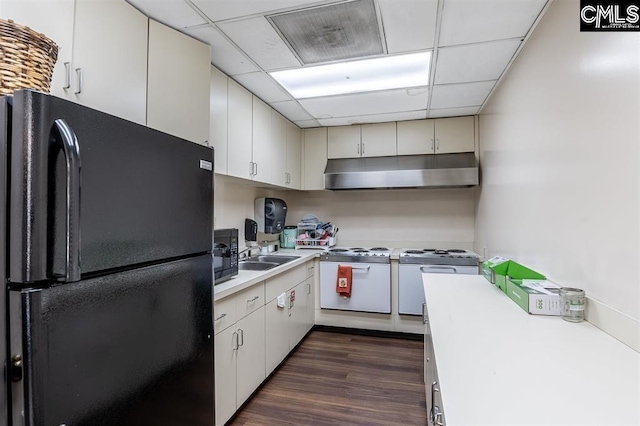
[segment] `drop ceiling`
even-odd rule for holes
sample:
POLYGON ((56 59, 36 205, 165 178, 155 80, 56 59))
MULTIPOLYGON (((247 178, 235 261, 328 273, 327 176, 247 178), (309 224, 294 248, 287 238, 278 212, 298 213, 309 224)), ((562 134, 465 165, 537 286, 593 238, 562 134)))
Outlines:
POLYGON ((277 29, 272 17, 312 8, 343 4, 352 1, 266 0, 126 0, 149 17, 211 45, 211 63, 302 128, 457 116, 477 114, 520 48, 548 0, 373 0, 383 52, 372 57, 427 51, 432 52, 430 84, 422 87, 300 99, 294 99, 268 73, 272 71, 298 68, 315 64, 305 64, 277 29))

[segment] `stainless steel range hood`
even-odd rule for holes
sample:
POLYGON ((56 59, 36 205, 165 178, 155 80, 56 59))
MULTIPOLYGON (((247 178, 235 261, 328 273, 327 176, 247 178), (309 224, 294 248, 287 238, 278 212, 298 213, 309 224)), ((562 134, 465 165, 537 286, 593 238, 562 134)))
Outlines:
POLYGON ((325 189, 336 190, 411 188, 468 187, 478 185, 479 181, 478 163, 473 153, 457 153, 455 154, 436 154, 378 157, 346 159, 329 159, 324 173, 324 183, 325 189))

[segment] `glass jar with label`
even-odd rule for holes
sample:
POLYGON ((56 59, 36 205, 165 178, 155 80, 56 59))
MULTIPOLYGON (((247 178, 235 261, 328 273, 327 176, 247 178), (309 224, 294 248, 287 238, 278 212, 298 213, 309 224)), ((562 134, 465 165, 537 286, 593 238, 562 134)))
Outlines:
POLYGON ((584 290, 575 288, 562 287, 559 293, 561 308, 561 318, 570 322, 580 322, 584 320, 584 316, 586 301, 584 290))

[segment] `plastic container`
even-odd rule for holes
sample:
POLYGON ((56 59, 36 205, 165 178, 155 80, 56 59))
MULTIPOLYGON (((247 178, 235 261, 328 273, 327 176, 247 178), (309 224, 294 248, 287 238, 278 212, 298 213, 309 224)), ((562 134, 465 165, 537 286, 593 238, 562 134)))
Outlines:
POLYGON ((560 290, 561 315, 562 319, 571 322, 580 322, 584 320, 584 315, 586 303, 586 299, 584 290, 575 288, 563 287, 560 290))
POLYGON ((281 247, 284 249, 294 249, 296 245, 297 231, 297 226, 286 226, 282 232, 281 237, 281 247))

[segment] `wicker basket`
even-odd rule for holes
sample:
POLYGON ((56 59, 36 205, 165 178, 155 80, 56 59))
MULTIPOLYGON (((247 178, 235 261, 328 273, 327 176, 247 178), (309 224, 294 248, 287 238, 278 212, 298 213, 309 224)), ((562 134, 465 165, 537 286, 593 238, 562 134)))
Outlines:
POLYGON ((58 54, 58 46, 43 34, 9 20, 0 19, 0 95, 12 94, 17 89, 31 88, 46 92, 50 92, 50 85, 54 67, 58 54))

